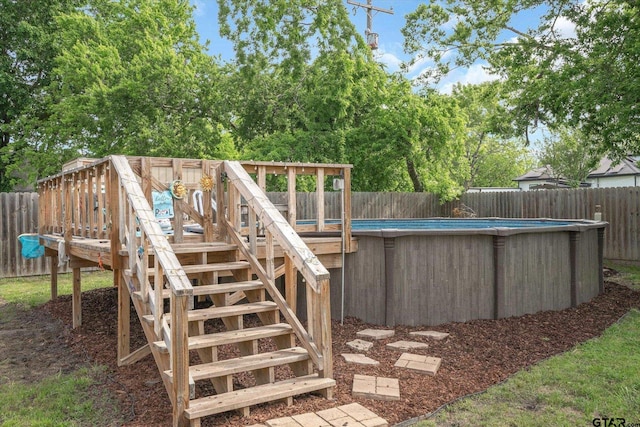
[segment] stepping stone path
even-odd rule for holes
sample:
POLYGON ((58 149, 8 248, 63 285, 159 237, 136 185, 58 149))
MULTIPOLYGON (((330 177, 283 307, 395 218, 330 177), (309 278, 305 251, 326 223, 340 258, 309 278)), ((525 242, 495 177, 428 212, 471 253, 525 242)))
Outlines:
POLYGON ((428 348, 428 344, 412 341, 398 341, 396 342, 387 344, 387 347, 399 350, 425 349, 428 348))
POLYGON ((417 331, 413 332, 410 332, 410 335, 418 336, 422 336, 432 338, 436 340, 442 340, 448 337, 449 333, 440 332, 436 331, 417 331))
POLYGON ((264 424, 257 424, 250 427, 327 427, 340 426, 349 427, 353 426, 362 427, 388 427, 388 422, 360 404, 353 403, 313 413, 307 413, 288 417, 284 417, 270 420, 264 424))
POLYGON ((366 365, 372 365, 376 366, 379 365, 379 362, 375 360, 361 354, 343 353, 342 355, 347 363, 352 363, 366 365))
POLYGON ((353 397, 360 397, 378 400, 400 400, 399 380, 394 378, 388 378, 362 375, 358 374, 354 374, 352 393, 353 397))
POLYGON ((436 374, 441 364, 441 358, 424 356, 425 355, 419 355, 408 353, 403 353, 395 364, 395 366, 409 369, 427 374, 433 376, 436 374))
POLYGON ((359 339, 357 339, 346 343, 349 347, 353 349, 358 351, 362 351, 366 352, 372 348, 374 344, 371 342, 366 341, 359 339))
POLYGON ((366 329, 355 333, 357 336, 363 338, 368 338, 372 339, 377 340, 393 337, 396 331, 392 330, 368 329, 366 329))

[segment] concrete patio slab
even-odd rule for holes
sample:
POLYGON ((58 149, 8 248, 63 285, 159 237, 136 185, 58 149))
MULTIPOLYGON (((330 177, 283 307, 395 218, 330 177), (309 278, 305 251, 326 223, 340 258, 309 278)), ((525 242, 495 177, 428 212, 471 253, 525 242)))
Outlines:
POLYGON ((408 353, 403 353, 397 361, 394 366, 413 370, 433 376, 436 374, 441 364, 441 358, 419 355, 408 353))
POLYGON ((359 339, 354 340, 346 343, 349 347, 353 349, 358 351, 362 351, 366 352, 372 348, 374 344, 371 342, 359 339))
POLYGON ((418 336, 422 336, 430 338, 437 340, 442 340, 446 338, 450 335, 449 333, 434 331, 413 331, 415 332, 410 332, 410 335, 418 336))
POLYGON ((360 397, 379 400, 400 400, 399 380, 394 378, 377 377, 355 374, 353 383, 352 394, 355 397, 360 397))
POLYGON ((363 338, 375 339, 376 340, 385 339, 394 336, 395 332, 394 330, 370 329, 365 329, 356 333, 356 336, 363 338))
POLYGON ((428 348, 428 344, 412 341, 398 341, 396 342, 387 344, 387 347, 399 350, 407 350, 424 349, 428 348))
POLYGON ((375 366, 379 365, 379 362, 362 354, 346 353, 341 354, 347 363, 352 363, 366 365, 371 365, 375 366))

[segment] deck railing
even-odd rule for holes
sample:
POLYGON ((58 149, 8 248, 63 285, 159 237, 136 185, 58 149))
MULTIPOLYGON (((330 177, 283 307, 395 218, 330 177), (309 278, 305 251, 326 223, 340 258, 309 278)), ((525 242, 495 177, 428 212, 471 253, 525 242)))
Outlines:
POLYGON ((331 322, 329 273, 292 227, 238 162, 225 161, 221 166, 217 186, 219 211, 225 206, 228 213, 226 234, 229 240, 237 244, 251 264, 254 272, 266 286, 268 292, 287 320, 323 376, 332 378, 331 322), (297 285, 297 270, 301 273, 306 282, 308 333, 295 316, 295 301, 291 296, 297 294, 288 290, 297 285), (274 264, 275 255, 274 246, 276 242, 284 252, 284 272, 288 301, 284 299, 276 287, 275 280, 277 276, 274 264), (265 245, 265 266, 258 262, 258 230, 263 228, 265 245), (248 214, 247 227, 243 227, 242 220, 243 199, 246 203, 248 214), (248 243, 241 235, 242 228, 249 228, 248 243), (225 201, 225 182, 227 199, 225 201))
POLYGON ((241 164, 247 173, 253 176, 262 192, 267 192, 267 176, 285 176, 287 185, 287 198, 286 202, 281 210, 285 211, 286 219, 297 233, 311 232, 342 231, 342 224, 344 224, 344 238, 347 252, 351 252, 351 165, 345 164, 327 164, 249 161, 242 161, 241 164), (309 217, 303 222, 299 222, 296 208, 297 186, 297 179, 304 176, 315 178, 316 214, 309 217), (342 212, 339 218, 331 218, 342 220, 338 221, 327 222, 325 206, 325 181, 331 177, 342 180, 343 189, 342 212))

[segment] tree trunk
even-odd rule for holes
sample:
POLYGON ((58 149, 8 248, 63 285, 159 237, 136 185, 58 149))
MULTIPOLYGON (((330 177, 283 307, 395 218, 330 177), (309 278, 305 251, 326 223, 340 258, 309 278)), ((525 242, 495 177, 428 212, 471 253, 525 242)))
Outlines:
POLYGON ((412 160, 406 157, 406 161, 408 172, 414 188, 414 192, 424 192, 424 187, 421 181, 417 172, 414 164, 412 160))

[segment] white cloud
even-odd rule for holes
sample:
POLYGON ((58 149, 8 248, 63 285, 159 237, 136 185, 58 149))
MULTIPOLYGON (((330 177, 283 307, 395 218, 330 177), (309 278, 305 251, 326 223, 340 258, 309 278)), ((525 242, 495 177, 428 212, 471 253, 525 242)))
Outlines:
POLYGON ((376 60, 380 63, 386 66, 386 71, 390 73, 396 72, 400 70, 400 65, 402 61, 394 54, 380 50, 379 52, 375 54, 376 60))
POLYGON ((191 0, 191 2, 194 7, 194 15, 197 16, 203 16, 206 14, 207 4, 206 6, 206 1, 202 0, 191 0))
POLYGON ((443 93, 450 94, 455 84, 461 83, 462 84, 477 84, 489 81, 497 80, 499 77, 494 74, 490 74, 482 64, 475 64, 467 69, 452 73, 439 84, 439 91, 443 93))
POLYGON ((575 38, 576 36, 575 27, 575 23, 571 21, 566 18, 561 16, 555 21, 554 29, 557 35, 561 38, 575 38))

